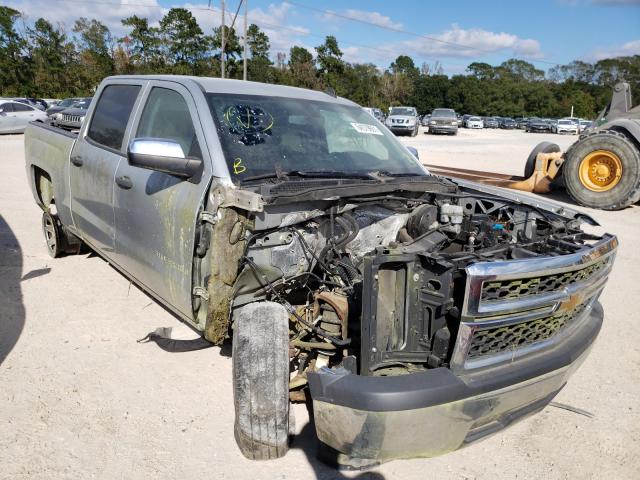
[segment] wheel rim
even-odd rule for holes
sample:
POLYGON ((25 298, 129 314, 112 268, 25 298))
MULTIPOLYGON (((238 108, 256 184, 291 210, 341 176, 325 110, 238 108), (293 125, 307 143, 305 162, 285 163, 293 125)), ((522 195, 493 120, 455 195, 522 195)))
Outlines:
POLYGON ((48 248, 50 252, 55 252, 57 244, 56 232, 55 227, 53 220, 50 216, 47 216, 44 221, 43 229, 44 229, 45 240, 48 248))
POLYGON ((622 176, 623 170, 621 159, 615 153, 605 150, 597 150, 588 154, 581 162, 579 168, 579 174, 581 182, 587 189, 596 192, 605 192, 614 188, 619 182, 622 176))

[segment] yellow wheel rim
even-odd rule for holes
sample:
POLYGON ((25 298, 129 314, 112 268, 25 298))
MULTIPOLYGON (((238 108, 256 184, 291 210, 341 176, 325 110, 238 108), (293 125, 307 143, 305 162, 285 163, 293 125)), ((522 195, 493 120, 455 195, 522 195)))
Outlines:
POLYGON ((579 168, 579 174, 581 182, 587 189, 596 192, 603 192, 608 191, 615 187, 619 182, 622 176, 622 163, 619 157, 615 153, 605 150, 596 150, 587 155, 581 162, 579 168))

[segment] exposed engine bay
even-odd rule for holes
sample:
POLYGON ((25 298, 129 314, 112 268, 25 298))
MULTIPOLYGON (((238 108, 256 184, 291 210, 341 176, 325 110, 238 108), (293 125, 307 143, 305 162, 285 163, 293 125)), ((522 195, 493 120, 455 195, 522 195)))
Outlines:
POLYGON ((307 369, 340 368, 358 375, 395 376, 449 365, 460 321, 466 286, 465 267, 473 263, 563 255, 581 250, 599 238, 580 230, 581 219, 568 217, 528 204, 472 190, 456 188, 424 193, 409 192, 341 197, 284 204, 267 205, 246 234, 246 248, 235 285, 232 309, 263 299, 282 304, 290 314, 290 357, 292 364, 292 399, 296 399, 296 391, 305 387, 307 369))

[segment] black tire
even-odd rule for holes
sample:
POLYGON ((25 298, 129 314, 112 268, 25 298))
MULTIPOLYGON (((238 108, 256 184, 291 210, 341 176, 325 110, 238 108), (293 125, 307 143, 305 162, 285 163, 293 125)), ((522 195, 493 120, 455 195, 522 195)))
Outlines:
POLYGON ((527 159, 524 170, 524 177, 528 178, 532 176, 535 170, 535 166, 536 160, 538 153, 555 153, 561 151, 560 147, 554 143, 545 141, 538 144, 531 152, 527 159))
POLYGON ((265 460, 278 458, 284 456, 288 450, 289 428, 289 315, 283 306, 277 303, 264 301, 248 304, 236 310, 233 315, 233 330, 232 353, 235 414, 235 436, 237 444, 245 457, 255 460, 265 460))
POLYGON ((411 133, 411 137, 413 137, 417 136, 419 129, 417 126, 411 133))
POLYGON ((563 168, 563 178, 566 189, 575 202, 583 206, 606 210, 620 210, 640 201, 640 152, 636 145, 626 137, 623 133, 609 130, 604 130, 589 134, 578 140, 565 154, 566 159, 563 168), (608 191, 600 192, 592 191, 585 186, 580 179, 579 171, 581 162, 587 155, 597 150, 605 150, 614 154, 619 158, 622 165, 622 176, 616 185, 608 191))

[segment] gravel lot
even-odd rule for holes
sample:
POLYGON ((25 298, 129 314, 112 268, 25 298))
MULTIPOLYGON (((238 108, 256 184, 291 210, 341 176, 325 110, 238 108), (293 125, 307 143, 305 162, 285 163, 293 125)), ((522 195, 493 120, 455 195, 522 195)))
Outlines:
MULTIPOLYGON (((608 231, 619 235, 621 246, 614 270, 601 300, 606 312, 604 328, 589 358, 556 400, 593 413, 593 418, 552 407, 506 431, 460 451, 439 458, 394 461, 367 473, 340 473, 320 463, 315 459, 316 441, 304 406, 295 406, 297 436, 287 457, 276 461, 256 463, 244 459, 234 444, 231 362, 227 349, 214 348, 188 353, 166 353, 152 344, 139 344, 135 341, 159 326, 179 326, 179 322, 96 255, 82 255, 53 260, 46 253, 40 229, 40 213, 26 184, 22 135, 0 136, 0 379, 0 479, 110 479, 177 478, 288 479, 313 478, 436 479, 487 478, 564 479, 589 478, 640 479, 640 320, 634 303, 640 296, 638 277, 640 224, 640 208, 636 206, 619 212, 591 212, 608 231)), ((424 162, 521 174, 527 154, 537 142, 550 138, 565 148, 576 138, 529 134, 519 131, 461 131, 457 137, 422 135, 402 140, 418 147, 424 162)))

